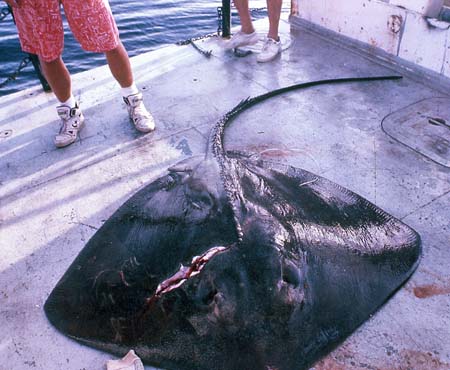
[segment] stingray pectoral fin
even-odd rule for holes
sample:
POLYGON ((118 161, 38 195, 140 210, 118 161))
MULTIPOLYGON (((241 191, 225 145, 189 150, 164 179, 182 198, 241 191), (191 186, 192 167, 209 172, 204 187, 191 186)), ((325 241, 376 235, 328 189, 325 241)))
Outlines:
MULTIPOLYGON (((191 188, 189 182, 185 183, 180 174, 172 173, 156 180, 142 189, 119 208, 92 237, 61 279, 46 302, 45 311, 52 324, 64 333, 79 340, 90 341, 92 345, 101 347, 110 344, 133 343, 143 330, 154 331, 164 329, 164 321, 150 318, 148 323, 143 323, 139 333, 135 326, 135 318, 155 292, 159 284, 178 271, 180 264, 189 265, 193 256, 200 255, 212 246, 229 244, 236 238, 230 209, 219 200, 214 200, 215 208, 211 209, 208 198, 203 205, 203 198, 197 196, 197 189, 191 188)), ((120 352, 113 347, 111 351, 120 352)))
MULTIPOLYGON (((329 261, 336 261, 335 264, 328 262, 326 266, 331 275, 338 273, 338 260, 342 261, 342 270, 363 286, 369 280, 368 275, 380 282, 377 302, 378 306, 409 277, 418 265, 421 249, 420 237, 413 229, 385 212, 375 205, 358 195, 326 179, 304 170, 271 162, 262 161, 256 162, 241 160, 246 169, 241 180, 245 198, 272 214, 289 233, 291 241, 296 241, 297 248, 325 261, 321 256, 326 255, 329 261), (347 266, 346 261, 354 261, 347 266)), ((336 281, 343 281, 336 275, 336 281)), ((373 287, 366 292, 377 290, 373 287)))
MULTIPOLYGON (((293 364, 305 364, 304 368, 335 346, 372 315, 407 279, 418 265, 421 249, 419 236, 414 230, 356 194, 326 179, 303 170, 267 161, 253 161, 235 157, 240 176, 239 181, 246 204, 247 214, 260 215, 272 220, 270 229, 277 243, 277 251, 284 258, 292 262, 291 272, 297 269, 302 274, 283 275, 283 281, 292 283, 296 281, 295 277, 301 276, 303 302, 292 313, 287 326, 294 349, 290 358, 292 366, 286 365, 286 369, 293 368, 293 364)), ((243 217, 242 226, 245 235, 249 228, 248 221, 243 217)))
POLYGON ((347 189, 322 177, 301 169, 269 161, 244 161, 245 165, 249 171, 247 177, 243 179, 250 197, 257 196, 258 200, 288 226, 296 230, 299 238, 309 245, 313 246, 317 240, 327 241, 336 248, 342 248, 360 254, 374 255, 380 252, 405 248, 411 248, 416 251, 417 257, 420 253, 420 237, 414 230, 362 197, 347 189), (262 194, 268 195, 265 200, 262 194))

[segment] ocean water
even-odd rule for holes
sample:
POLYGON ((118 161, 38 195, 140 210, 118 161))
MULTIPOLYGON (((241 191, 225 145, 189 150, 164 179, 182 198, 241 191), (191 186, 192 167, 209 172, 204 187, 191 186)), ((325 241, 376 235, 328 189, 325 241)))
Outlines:
MULTIPOLYGON (((118 26, 121 38, 130 56, 136 55, 153 50, 159 47, 194 37, 216 32, 218 24, 217 13, 217 7, 221 5, 221 1, 199 0, 126 0, 110 0, 110 5, 118 26)), ((17 32, 11 16, 10 15, 0 22, 0 84, 18 68, 20 62, 26 55, 21 50, 17 32)), ((104 55, 100 54, 84 52, 73 37, 65 21, 65 43, 63 58, 71 74, 106 64, 104 55)), ((0 96, 12 93, 39 84, 31 64, 19 74, 18 78, 0 89, 0 96)), ((250 0, 250 8, 264 8, 266 4, 265 0, 250 0)), ((264 10, 251 13, 255 19, 266 17, 268 13, 264 10)), ((232 26, 239 24, 237 12, 233 8, 232 15, 232 26)), ((0 0, 0 8, 7 5, 0 0)))

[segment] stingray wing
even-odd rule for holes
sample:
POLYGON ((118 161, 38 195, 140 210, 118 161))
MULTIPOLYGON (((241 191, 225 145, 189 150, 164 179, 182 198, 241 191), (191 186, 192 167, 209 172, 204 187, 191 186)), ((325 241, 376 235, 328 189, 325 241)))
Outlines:
MULTIPOLYGON (((67 335, 95 346, 106 348, 111 351, 121 353, 123 344, 136 343, 142 333, 136 320, 144 311, 150 297, 154 294, 159 283, 176 273, 182 264, 188 264, 194 255, 200 255, 211 246, 229 243, 235 236, 231 213, 223 199, 216 198, 196 184, 186 183, 186 172, 172 172, 146 186, 121 206, 92 237, 54 289, 45 305, 45 311, 50 322, 58 329, 67 335)), ((157 332, 161 327, 149 328, 157 332)))
POLYGON ((289 348, 290 354, 279 363, 280 368, 302 368, 315 361, 352 332, 390 297, 412 273, 417 266, 421 250, 420 237, 414 230, 358 195, 326 179, 301 169, 265 161, 255 161, 242 157, 237 160, 241 167, 240 183, 247 213, 269 214, 273 219, 272 228, 277 236, 280 258, 291 261, 305 278, 304 289, 305 300, 300 308, 293 313, 288 322, 290 337, 278 349, 289 348), (301 262, 301 255, 307 262, 301 262))

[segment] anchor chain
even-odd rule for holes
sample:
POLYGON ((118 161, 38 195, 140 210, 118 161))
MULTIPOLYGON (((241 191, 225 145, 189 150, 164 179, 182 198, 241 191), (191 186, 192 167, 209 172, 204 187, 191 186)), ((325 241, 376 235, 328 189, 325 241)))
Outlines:
MULTIPOLYGON (((212 55, 212 51, 210 50, 207 51, 199 47, 195 42, 196 41, 208 38, 221 36, 222 28, 222 18, 223 16, 222 7, 217 7, 217 11, 218 23, 217 32, 204 35, 177 42, 176 45, 186 45, 190 44, 199 52, 203 55, 208 58, 212 55)), ((251 8, 249 13, 253 14, 267 10, 266 6, 261 8, 251 8)), ((240 56, 246 56, 244 55, 237 55, 240 56)))
POLYGON ((1 7, 0 14, 0 21, 4 20, 8 15, 12 14, 11 11, 12 10, 8 7, 3 7, 2 9, 1 7))
POLYGON ((222 7, 217 7, 217 19, 218 23, 217 30, 217 35, 219 35, 221 34, 223 29, 222 28, 222 22, 223 16, 222 7))
MULTIPOLYGON (((217 16, 218 24, 217 31, 217 35, 220 35, 223 30, 222 27, 223 14, 223 10, 222 7, 217 7, 217 16)), ((267 11, 267 7, 262 7, 258 8, 250 8, 249 10, 251 15, 254 15, 261 12, 267 11)))
POLYGON ((182 41, 177 42, 176 45, 186 45, 191 44, 194 48, 196 50, 207 58, 209 58, 212 54, 212 50, 205 50, 199 47, 195 42, 196 41, 204 39, 213 37, 217 37, 217 35, 213 33, 209 34, 208 34, 197 37, 192 38, 182 41))
POLYGON ((10 82, 16 80, 21 71, 29 65, 32 61, 30 57, 28 56, 23 58, 18 67, 11 75, 4 80, 5 81, 0 82, 0 88, 2 88, 8 84, 10 82))

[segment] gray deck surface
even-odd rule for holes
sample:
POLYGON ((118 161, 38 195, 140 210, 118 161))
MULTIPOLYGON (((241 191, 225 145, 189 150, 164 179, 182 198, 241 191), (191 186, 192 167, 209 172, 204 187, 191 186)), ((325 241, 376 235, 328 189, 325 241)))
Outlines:
MULTIPOLYGON (((73 86, 87 118, 81 141, 61 151, 53 147, 52 139, 59 126, 55 110, 56 99, 36 88, 0 98, 0 130, 13 129, 12 137, 0 141, 0 369, 99 370, 112 355, 80 345, 57 332, 48 322, 42 307, 52 289, 90 237, 121 204, 144 185, 162 175, 170 164, 204 151, 209 129, 227 111, 243 98, 295 83, 328 78, 392 74, 396 72, 304 30, 294 29, 282 21, 283 36, 290 34, 293 43, 276 61, 258 65, 254 55, 238 58, 221 50, 216 39, 198 43, 201 47, 213 50, 213 56, 208 60, 190 46, 170 46, 132 59, 135 77, 157 122, 157 131, 148 135, 137 134, 130 124, 116 84, 105 66, 73 77, 73 86)), ((413 277, 368 321, 332 353, 315 366, 315 370, 367 369, 450 369, 450 169, 435 163, 393 140, 381 130, 381 120, 388 114, 422 99, 446 96, 409 78, 398 81, 359 83, 316 87, 272 99, 241 114, 226 132, 226 148, 258 153, 265 158, 291 164, 323 176, 361 195, 417 230, 423 239, 423 258, 413 277)), ((263 29, 267 24, 261 21, 258 26, 263 29)))

